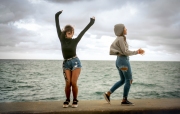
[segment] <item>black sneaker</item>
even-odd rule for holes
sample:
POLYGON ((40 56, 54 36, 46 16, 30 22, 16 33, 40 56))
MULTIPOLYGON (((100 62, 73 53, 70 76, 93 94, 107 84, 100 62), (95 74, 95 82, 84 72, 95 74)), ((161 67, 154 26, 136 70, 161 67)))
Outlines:
POLYGON ((65 99, 67 100, 63 103, 63 108, 65 108, 69 107, 69 104, 70 100, 69 100, 65 99))
POLYGON ((73 100, 72 107, 73 108, 77 108, 78 106, 78 100, 73 100))
POLYGON ((105 99, 109 104, 110 102, 110 98, 107 93, 104 93, 103 95, 105 99))
POLYGON ((126 106, 133 106, 135 105, 127 100, 123 101, 125 102, 121 102, 121 105, 126 106))

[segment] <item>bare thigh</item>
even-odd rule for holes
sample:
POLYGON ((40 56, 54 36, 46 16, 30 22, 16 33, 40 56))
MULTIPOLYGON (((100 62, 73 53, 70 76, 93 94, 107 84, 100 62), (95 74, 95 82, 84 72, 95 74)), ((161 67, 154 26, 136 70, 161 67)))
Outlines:
POLYGON ((72 71, 72 75, 71 82, 74 84, 76 84, 81 71, 81 68, 78 68, 72 71))

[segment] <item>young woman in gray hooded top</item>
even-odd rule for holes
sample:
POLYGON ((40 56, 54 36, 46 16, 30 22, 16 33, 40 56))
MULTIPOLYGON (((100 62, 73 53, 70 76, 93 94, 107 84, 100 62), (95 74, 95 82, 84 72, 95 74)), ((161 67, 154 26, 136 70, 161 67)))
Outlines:
POLYGON ((124 88, 123 97, 123 101, 122 99, 121 105, 133 105, 133 103, 129 102, 127 99, 128 95, 132 82, 132 76, 131 67, 129 61, 129 56, 134 55, 140 54, 144 54, 145 51, 141 49, 139 49, 136 51, 130 51, 128 48, 128 43, 127 43, 125 35, 127 35, 127 30, 123 24, 117 24, 114 26, 114 30, 115 34, 117 37, 113 43, 111 44, 110 49, 110 55, 117 55, 116 64, 116 66, 118 70, 120 76, 120 80, 114 84, 108 92, 106 92, 103 94, 106 101, 110 103, 110 96, 114 91, 125 83, 124 88))

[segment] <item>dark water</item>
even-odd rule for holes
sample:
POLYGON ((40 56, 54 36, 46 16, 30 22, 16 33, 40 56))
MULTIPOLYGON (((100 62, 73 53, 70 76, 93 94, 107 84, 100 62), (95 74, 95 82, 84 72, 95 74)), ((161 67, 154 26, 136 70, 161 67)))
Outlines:
MULTIPOLYGON (((65 100, 64 87, 65 83, 63 78, 61 65, 63 61, 57 60, 0 60, 0 102, 7 102, 30 101, 40 101, 65 100)), ((129 94, 129 98, 133 99, 150 98, 180 98, 180 62, 153 62, 147 61, 145 62, 131 61, 131 64, 133 76, 133 83, 129 94)), ((102 92, 108 91, 115 82, 119 80, 118 72, 115 66, 115 61, 81 61, 83 67, 78 81, 79 91, 78 99, 83 100, 94 100, 103 99, 102 92)), ((123 86, 118 89, 112 94, 111 99, 122 99, 123 91, 123 86)))

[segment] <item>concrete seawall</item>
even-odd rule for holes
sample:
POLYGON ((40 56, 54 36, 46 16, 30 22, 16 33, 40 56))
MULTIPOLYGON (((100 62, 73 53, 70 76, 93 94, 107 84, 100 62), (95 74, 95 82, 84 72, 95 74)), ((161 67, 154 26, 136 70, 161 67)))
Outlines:
POLYGON ((44 101, 36 102, 16 102, 0 103, 0 114, 10 114, 25 113, 29 114, 33 113, 40 114, 180 114, 180 99, 135 99, 129 100, 135 104, 135 106, 121 106, 120 104, 121 100, 112 100, 110 105, 104 100, 87 100, 79 101, 78 106, 79 104, 78 108, 70 108, 72 107, 66 108, 62 108, 63 101, 52 101, 42 102, 44 101))

